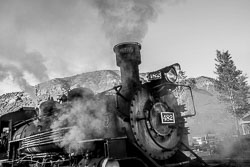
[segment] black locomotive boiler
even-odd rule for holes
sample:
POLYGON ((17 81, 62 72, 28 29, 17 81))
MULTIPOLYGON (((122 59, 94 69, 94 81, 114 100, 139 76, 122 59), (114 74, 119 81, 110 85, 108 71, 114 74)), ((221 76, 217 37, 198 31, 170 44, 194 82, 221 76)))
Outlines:
POLYGON ((87 88, 76 88, 68 92, 61 103, 51 100, 43 102, 39 107, 39 113, 35 108, 29 107, 25 107, 15 112, 2 116, 0 120, 0 128, 1 132, 7 131, 5 138, 1 137, 1 141, 0 165, 5 166, 63 166, 106 167, 139 166, 143 167, 178 166, 205 166, 206 164, 199 159, 196 161, 192 160, 183 153, 183 149, 188 149, 187 145, 188 141, 188 129, 185 125, 184 105, 179 105, 175 92, 183 86, 176 84, 179 65, 175 64, 147 74, 147 81, 142 83, 140 79, 138 66, 141 62, 141 54, 140 56, 141 44, 131 42, 129 43, 122 43, 115 46, 114 51, 116 55, 117 64, 120 68, 121 76, 121 85, 117 85, 109 90, 96 94, 87 88))

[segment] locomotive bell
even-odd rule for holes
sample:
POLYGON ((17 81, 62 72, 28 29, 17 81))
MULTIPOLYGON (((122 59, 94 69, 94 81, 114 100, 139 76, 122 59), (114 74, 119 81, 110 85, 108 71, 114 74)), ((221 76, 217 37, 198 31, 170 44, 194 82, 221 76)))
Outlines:
POLYGON ((120 68, 121 74, 121 79, 123 87, 122 89, 122 93, 127 99, 131 99, 135 90, 140 84, 139 74, 139 70, 138 66, 141 62, 141 53, 140 55, 141 46, 139 43, 135 42, 125 42, 127 43, 122 43, 115 45, 113 50, 116 54, 116 60, 117 64, 120 68))

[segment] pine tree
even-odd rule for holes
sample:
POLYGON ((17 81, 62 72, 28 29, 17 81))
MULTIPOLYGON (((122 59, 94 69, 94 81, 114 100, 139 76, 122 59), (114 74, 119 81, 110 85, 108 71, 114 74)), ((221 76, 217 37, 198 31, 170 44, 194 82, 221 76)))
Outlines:
POLYGON ((244 75, 241 75, 238 79, 238 85, 236 93, 235 92, 237 99, 236 97, 236 102, 237 106, 236 106, 239 117, 241 117, 249 111, 250 111, 250 105, 248 100, 249 88, 249 87, 246 80, 248 78, 244 75))
POLYGON ((248 112, 250 108, 248 101, 247 94, 248 96, 249 87, 246 80, 248 78, 244 75, 242 75, 242 71, 237 69, 231 56, 228 52, 229 51, 223 52, 221 52, 217 50, 217 56, 215 60, 218 63, 214 65, 216 69, 215 74, 217 74, 217 78, 216 83, 215 85, 220 94, 220 100, 228 104, 228 108, 229 112, 233 114, 237 119, 241 118, 244 114, 248 112))

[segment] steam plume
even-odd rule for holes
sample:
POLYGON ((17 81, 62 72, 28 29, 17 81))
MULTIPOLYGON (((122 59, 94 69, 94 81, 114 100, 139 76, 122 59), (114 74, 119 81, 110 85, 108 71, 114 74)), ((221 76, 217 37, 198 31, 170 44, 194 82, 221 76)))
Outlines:
POLYGON ((55 120, 51 126, 52 129, 56 129, 64 127, 71 127, 71 129, 63 136, 63 140, 60 147, 68 148, 72 151, 78 152, 83 148, 87 149, 91 149, 92 145, 81 144, 78 142, 88 139, 111 137, 114 131, 110 129, 111 127, 107 128, 104 124, 105 116, 107 114, 106 107, 104 101, 90 100, 85 101, 83 100, 77 100, 72 103, 72 106, 65 107, 64 105, 60 107, 60 112, 58 116, 57 120, 55 120))
POLYGON ((1 73, 0 78, 0 82, 9 77, 19 86, 21 90, 30 94, 34 99, 34 92, 32 88, 27 80, 27 75, 35 79, 39 82, 45 81, 49 79, 46 66, 44 64, 44 60, 42 55, 38 52, 28 51, 26 44, 26 34, 24 30, 17 28, 14 22, 4 20, 0 16, 0 20, 3 25, 0 29, 0 73, 1 73))
MULTIPOLYGON (((148 29, 148 23, 156 19, 160 9, 160 3, 162 0, 82 0, 75 1, 63 0, 53 0, 49 1, 39 0, 10 0, 6 1, 0 1, 0 50, 6 47, 12 46, 14 52, 21 53, 33 50, 39 51, 46 59, 46 64, 49 69, 49 76, 54 77, 72 75, 80 72, 113 67, 112 62, 108 56, 101 60, 100 57, 113 54, 110 48, 119 42, 128 41, 136 41, 141 42, 145 36, 148 29), (107 41, 103 34, 110 40, 111 46, 108 46, 107 41), (79 64, 79 62, 87 62, 84 64, 79 64)), ((25 70, 37 70, 34 75, 41 76, 40 80, 45 80, 46 76, 37 73, 47 71, 36 63, 37 67, 25 66, 34 64, 22 61, 22 66, 29 68, 25 70)), ((13 56, 5 61, 20 61, 25 57, 18 59, 19 56, 13 56)), ((45 61, 39 59, 33 61, 40 62, 42 66, 45 61)), ((6 58, 11 54, 5 54, 4 57, 6 58)), ((166 0, 168 2, 175 0, 166 0)))
POLYGON ((11 76, 11 77, 15 83, 19 86, 21 90, 29 94, 34 101, 35 103, 36 101, 36 96, 32 86, 28 83, 24 77, 24 73, 23 75, 22 70, 12 65, 4 65, 0 64, 0 81, 1 81, 11 76))
POLYGON ((148 29, 148 22, 155 20, 158 14, 159 10, 159 0, 128 0, 124 1, 120 0, 94 0, 94 5, 98 8, 100 16, 103 18, 103 27, 106 34, 106 37, 110 39, 111 45, 118 44, 116 43, 127 41, 134 41, 141 42, 145 35, 148 29))
POLYGON ((28 82, 25 77, 25 74, 31 75, 33 77, 39 81, 39 82, 44 81, 50 79, 48 78, 46 65, 45 67, 44 62, 42 55, 37 52, 27 52, 24 45, 20 40, 19 38, 15 37, 15 35, 8 34, 0 40, 0 57, 1 61, 0 66, 0 81, 2 81, 7 78, 10 77, 19 86, 22 91, 29 93, 32 98, 36 98, 32 87, 28 82))

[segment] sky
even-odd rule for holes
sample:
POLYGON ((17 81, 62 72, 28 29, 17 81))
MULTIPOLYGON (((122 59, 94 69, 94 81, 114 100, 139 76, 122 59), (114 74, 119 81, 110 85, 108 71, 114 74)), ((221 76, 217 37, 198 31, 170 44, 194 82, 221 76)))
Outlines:
POLYGON ((205 76, 214 78, 216 50, 229 51, 237 68, 250 78, 250 66, 248 65, 250 52, 250 0, 129 0, 125 1, 119 0, 0 0, 0 94, 16 91, 29 91, 30 86, 55 78, 65 77, 91 71, 109 69, 118 69, 112 47, 119 42, 134 41, 141 43, 142 47, 141 52, 142 62, 139 68, 141 72, 153 71, 178 62, 188 77, 194 77, 205 76))

